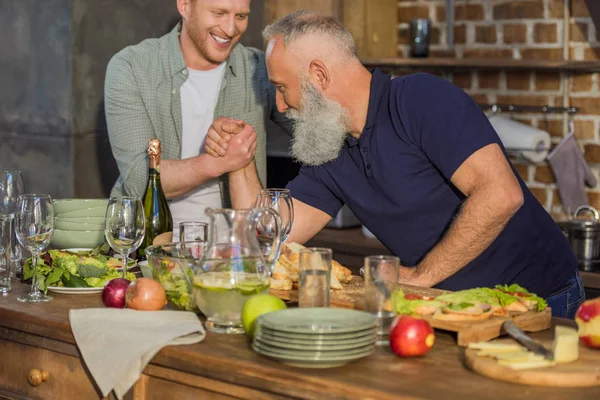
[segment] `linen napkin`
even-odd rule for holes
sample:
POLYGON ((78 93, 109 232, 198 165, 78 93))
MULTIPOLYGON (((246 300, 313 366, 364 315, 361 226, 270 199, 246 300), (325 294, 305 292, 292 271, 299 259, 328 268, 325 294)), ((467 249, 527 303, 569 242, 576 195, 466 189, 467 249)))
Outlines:
POLYGON ((204 339, 205 332, 201 322, 193 312, 177 311, 139 311, 128 309, 104 308, 70 310, 69 316, 73 335, 85 363, 103 395, 107 396, 113 389, 118 399, 122 399, 124 395, 135 383, 150 360, 165 346, 198 343, 204 339))

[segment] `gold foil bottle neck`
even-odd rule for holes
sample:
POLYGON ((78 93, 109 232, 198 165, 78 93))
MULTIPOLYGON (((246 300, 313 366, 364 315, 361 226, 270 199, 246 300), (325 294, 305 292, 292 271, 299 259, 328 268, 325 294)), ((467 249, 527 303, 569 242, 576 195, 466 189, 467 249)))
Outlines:
POLYGON ((149 168, 159 169, 161 154, 161 144, 160 139, 150 139, 148 143, 148 152, 149 168))

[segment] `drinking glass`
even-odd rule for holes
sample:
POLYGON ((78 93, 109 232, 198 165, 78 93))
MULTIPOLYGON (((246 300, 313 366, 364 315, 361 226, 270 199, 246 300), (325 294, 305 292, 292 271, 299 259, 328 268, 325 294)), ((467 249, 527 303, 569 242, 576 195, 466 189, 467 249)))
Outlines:
POLYGON ((11 288, 11 238, 14 231, 13 226, 13 215, 4 214, 0 214, 0 293, 3 294, 10 292, 11 288))
MULTIPOLYGON (((264 189, 257 196, 254 207, 259 208, 268 207, 274 209, 279 215, 281 219, 281 243, 285 242, 290 233, 294 218, 294 212, 292 198, 288 189, 264 189)), ((272 230, 272 226, 275 222, 273 218, 270 218, 260 225, 267 232, 272 230)))
POLYGON ((208 239, 208 224, 204 222, 194 221, 179 222, 179 230, 180 242, 182 243, 190 241, 199 241, 206 242, 208 239))
POLYGON ((123 278, 126 278, 128 256, 140 246, 143 240, 145 231, 145 221, 142 200, 138 197, 110 197, 105 216, 105 237, 108 243, 113 250, 121 255, 123 278))
MULTIPOLYGON (((0 173, 0 214, 4 214, 13 215, 16 211, 17 197, 24 193, 24 186, 21 171, 14 170, 12 171, 4 171, 0 173)), ((20 275, 22 267, 20 263, 22 256, 22 250, 16 238, 13 219, 11 238, 11 247, 9 251, 11 262, 15 267, 15 274, 20 275)))
POLYGON ((429 49, 431 25, 431 21, 427 19, 418 18, 410 21, 410 31, 411 53, 411 57, 427 57, 429 49))
POLYGON ((52 300, 51 296, 45 295, 39 291, 38 282, 37 266, 39 253, 49 245, 54 231, 54 220, 52 199, 49 195, 31 194, 26 194, 18 196, 15 216, 16 224, 15 222, 16 235, 19 242, 23 247, 31 252, 32 256, 32 268, 33 272, 32 281, 30 292, 26 295, 18 297, 17 300, 24 302, 46 302, 52 300))
POLYGON ((400 261, 398 257, 381 255, 365 256, 364 263, 365 297, 365 309, 376 316, 378 323, 377 332, 378 338, 376 343, 379 345, 385 345, 389 344, 389 331, 392 323, 396 315, 394 308, 395 301, 394 297, 398 283, 400 261))
POLYGON ((332 250, 327 248, 313 248, 300 249, 299 258, 299 298, 298 307, 329 307, 330 303, 330 285, 332 262, 332 250))

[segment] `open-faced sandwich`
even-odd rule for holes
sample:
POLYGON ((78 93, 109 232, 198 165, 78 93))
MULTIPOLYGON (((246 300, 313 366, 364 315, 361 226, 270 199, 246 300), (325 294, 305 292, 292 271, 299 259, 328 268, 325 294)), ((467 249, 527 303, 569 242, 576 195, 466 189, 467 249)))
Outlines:
POLYGON ((542 311, 547 307, 546 301, 518 285, 514 284, 509 286, 498 285, 494 288, 477 288, 447 293, 434 297, 421 296, 412 294, 406 294, 401 290, 396 292, 395 300, 396 306, 394 310, 400 314, 414 314, 431 316, 435 319, 451 321, 475 321, 489 319, 492 315, 505 316, 509 311, 524 312, 531 310, 542 311))

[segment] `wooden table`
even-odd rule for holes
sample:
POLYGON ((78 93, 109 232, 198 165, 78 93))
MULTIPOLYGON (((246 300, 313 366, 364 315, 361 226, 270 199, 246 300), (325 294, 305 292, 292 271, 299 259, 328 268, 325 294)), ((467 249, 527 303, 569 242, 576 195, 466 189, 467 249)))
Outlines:
MULTIPOLYGON (((383 244, 376 239, 367 238, 362 232, 361 228, 345 228, 341 229, 329 228, 325 228, 309 241, 307 245, 318 247, 325 247, 333 249, 333 258, 352 270, 354 275, 358 275, 358 269, 362 266, 364 257, 368 255, 383 254, 391 254, 383 244)), ((597 297, 600 293, 600 272, 588 272, 580 271, 580 273, 586 289, 592 289, 588 292, 596 295, 587 297, 597 297)))
MULTIPOLYGON (((464 368, 461 361, 463 349, 458 347, 451 336, 440 332, 436 333, 436 342, 431 352, 423 358, 401 359, 385 348, 380 348, 373 355, 343 367, 325 370, 292 368, 257 354, 249 348, 247 339, 240 335, 220 335, 209 332, 203 342, 194 345, 166 347, 156 355, 128 395, 131 399, 221 399, 236 398, 259 399, 411 399, 416 398, 445 399, 458 398, 515 399, 591 399, 600 397, 600 388, 584 389, 565 389, 530 387, 500 382, 482 377, 464 368)), ((102 307, 99 295, 56 295, 53 302, 42 304, 26 304, 17 302, 16 297, 28 288, 18 282, 10 294, 0 298, 0 393, 8 398, 62 399, 95 399, 100 397, 81 360, 68 322, 68 311, 72 308, 102 307), (27 380, 28 374, 33 368, 49 371, 50 379, 35 388, 27 380)), ((549 330, 533 335, 539 338, 549 336, 549 330)))

